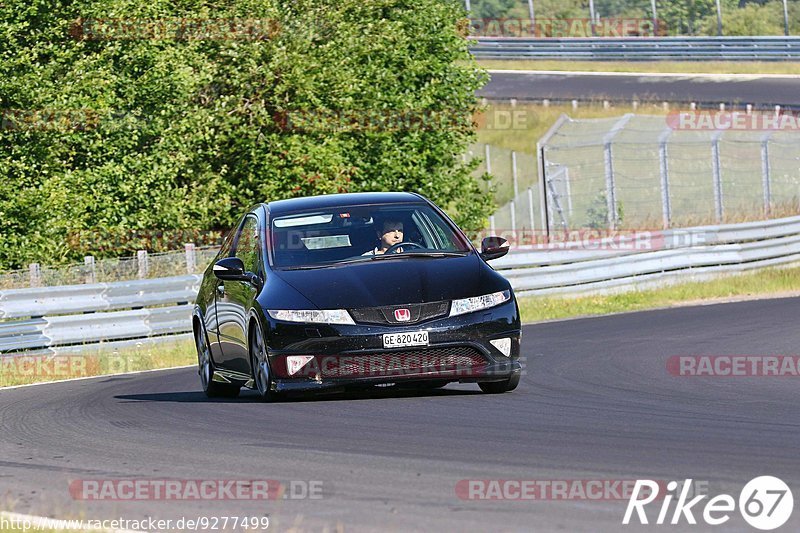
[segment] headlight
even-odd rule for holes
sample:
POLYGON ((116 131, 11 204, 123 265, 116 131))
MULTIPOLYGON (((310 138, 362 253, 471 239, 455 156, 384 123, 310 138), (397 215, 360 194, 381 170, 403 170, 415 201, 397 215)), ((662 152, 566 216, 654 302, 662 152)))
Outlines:
POLYGON ((337 310, 268 310, 268 314, 274 319, 282 321, 308 323, 339 324, 354 325, 355 323, 347 311, 343 309, 337 310))
POLYGON ((449 317, 455 316, 490 308, 501 304, 511 299, 511 292, 507 290, 482 296, 457 300, 453 300, 449 317))

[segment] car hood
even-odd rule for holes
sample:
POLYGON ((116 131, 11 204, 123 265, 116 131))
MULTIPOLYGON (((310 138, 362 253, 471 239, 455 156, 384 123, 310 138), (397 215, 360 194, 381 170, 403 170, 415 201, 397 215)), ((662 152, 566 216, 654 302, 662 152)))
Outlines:
POLYGON ((474 296, 495 290, 496 283, 489 283, 487 287, 482 287, 483 269, 493 272, 475 253, 462 257, 432 258, 408 258, 374 261, 309 270, 282 270, 273 272, 320 309, 354 308, 371 307, 449 300, 474 296))

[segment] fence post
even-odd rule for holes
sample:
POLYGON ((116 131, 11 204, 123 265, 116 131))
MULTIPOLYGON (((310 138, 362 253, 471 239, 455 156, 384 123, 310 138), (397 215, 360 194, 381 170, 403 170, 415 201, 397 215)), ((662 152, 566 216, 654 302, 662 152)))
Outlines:
POLYGON ((41 269, 39 263, 29 263, 30 282, 29 283, 31 288, 41 286, 41 269))
POLYGON ((789 24, 788 3, 787 0, 783 0, 783 6, 784 28, 784 32, 787 37, 790 35, 789 24))
POLYGON ((668 140, 672 132, 672 128, 667 128, 659 138, 659 161, 661 188, 663 228, 666 229, 670 227, 671 223, 671 209, 669 185, 668 148, 668 140))
POLYGON ((489 217, 490 227, 490 231, 491 235, 496 235, 495 220, 494 214, 489 217))
POLYGON ((561 114, 555 123, 539 141, 536 146, 537 160, 537 167, 539 183, 539 190, 540 196, 542 229, 546 237, 549 237, 550 229, 550 224, 548 214, 547 189, 547 160, 545 151, 550 140, 558 131, 564 123, 571 119, 565 114, 561 114))
POLYGON ((768 132, 762 139, 761 150, 763 197, 764 201, 764 211, 765 217, 769 217, 771 209, 771 168, 769 156, 769 142, 772 132, 768 132))
MULTIPOLYGON (((487 174, 491 175, 492 171, 491 161, 490 146, 489 144, 485 144, 484 147, 485 169, 487 174)), ((492 186, 492 181, 490 177, 489 185, 490 191, 492 186)))
POLYGON ((721 174, 720 148, 719 143, 722 131, 716 131, 712 138, 712 159, 713 181, 715 209, 716 219, 717 223, 721 223, 724 215, 723 202, 723 196, 721 174))
POLYGON ((196 249, 194 243, 185 243, 185 250, 186 264, 187 274, 193 274, 196 269, 196 249))
POLYGON ((608 213, 609 229, 616 229, 618 222, 618 215, 616 193, 616 189, 613 160, 612 143, 615 137, 635 115, 628 113, 616 122, 607 135, 603 138, 606 187, 606 197, 608 213))
POLYGON ((515 200, 512 199, 509 203, 510 213, 511 230, 513 237, 514 242, 512 243, 517 246, 518 240, 516 234, 516 217, 515 204, 515 200))
POLYGON ((605 143, 604 148, 605 181, 606 187, 606 199, 609 228, 612 230, 616 228, 618 215, 617 210, 616 195, 614 175, 613 155, 611 143, 605 143))
POLYGON ((543 231, 546 236, 549 236, 550 229, 547 208, 547 188, 546 184, 547 176, 547 165, 545 147, 543 143, 537 143, 537 161, 539 182, 540 206, 540 211, 541 223, 543 231))
POLYGON ((514 150, 511 152, 512 174, 514 196, 515 198, 519 195, 518 184, 517 154, 514 150))
POLYGON ((564 166, 563 168, 564 170, 565 190, 567 198, 567 204, 568 214, 571 218, 573 215, 573 204, 571 192, 571 188, 569 167, 564 166))
POLYGON ((532 187, 528 187, 527 191, 528 197, 529 222, 531 231, 532 239, 535 243, 535 226, 534 205, 534 201, 532 187))
POLYGON ((148 254, 146 250, 138 250, 137 253, 138 277, 140 279, 147 279, 149 272, 149 265, 148 254))
POLYGON ((91 284, 96 283, 96 279, 95 258, 92 256, 84 256, 85 272, 85 284, 91 284))

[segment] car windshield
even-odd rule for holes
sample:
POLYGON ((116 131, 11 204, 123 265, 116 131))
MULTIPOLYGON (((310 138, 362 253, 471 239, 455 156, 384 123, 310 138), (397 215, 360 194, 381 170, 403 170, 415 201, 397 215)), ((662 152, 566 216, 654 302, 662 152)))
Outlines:
POLYGON ((273 218, 271 222, 271 260, 274 268, 315 268, 353 262, 366 262, 377 259, 384 260, 417 257, 437 257, 466 254, 471 250, 463 236, 454 230, 442 216, 426 204, 393 204, 387 205, 354 206, 292 213, 273 218))

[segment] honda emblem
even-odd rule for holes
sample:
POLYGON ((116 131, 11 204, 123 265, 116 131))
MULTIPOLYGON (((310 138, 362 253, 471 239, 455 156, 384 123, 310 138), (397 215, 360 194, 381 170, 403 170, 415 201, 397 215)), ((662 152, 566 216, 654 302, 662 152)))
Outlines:
POLYGON ((394 310, 394 314, 395 318, 398 322, 405 322, 409 321, 411 317, 410 310, 405 308, 402 308, 394 310))

